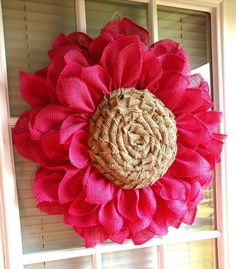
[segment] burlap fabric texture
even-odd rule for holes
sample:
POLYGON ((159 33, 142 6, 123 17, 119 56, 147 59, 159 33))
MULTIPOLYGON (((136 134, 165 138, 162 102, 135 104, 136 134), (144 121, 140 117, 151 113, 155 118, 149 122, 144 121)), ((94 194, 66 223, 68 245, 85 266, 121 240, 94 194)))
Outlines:
POLYGON ((99 105, 90 120, 89 129, 90 134, 88 143, 90 157, 94 165, 104 176, 115 184, 126 189, 137 188, 144 188, 150 185, 163 176, 174 160, 177 149, 177 131, 173 114, 163 103, 147 90, 138 90, 134 88, 121 88, 111 92, 111 94, 105 97, 99 105))

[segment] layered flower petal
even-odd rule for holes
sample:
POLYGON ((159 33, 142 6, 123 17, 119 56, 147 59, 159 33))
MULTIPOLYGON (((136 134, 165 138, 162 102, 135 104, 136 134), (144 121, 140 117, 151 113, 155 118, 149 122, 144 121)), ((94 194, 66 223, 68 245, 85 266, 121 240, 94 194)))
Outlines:
POLYGON ((57 94, 59 98, 61 103, 71 108, 76 110, 80 113, 90 113, 94 112, 95 108, 95 104, 86 84, 80 79, 79 78, 71 77, 72 78, 62 79, 60 82, 61 85, 60 90, 57 94))
POLYGON ((101 208, 99 212, 99 219, 108 234, 114 234, 118 233, 121 229, 123 225, 123 219, 119 213, 118 212, 114 203, 114 201, 111 201, 101 206, 101 208))
POLYGON ((106 178, 102 177, 100 173, 96 170, 91 170, 87 173, 90 173, 84 181, 84 186, 86 194, 86 199, 89 203, 96 204, 105 204, 109 202, 109 201, 113 199, 113 195, 115 190, 115 186, 109 181, 106 178))
POLYGON ((17 122, 13 131, 13 139, 14 143, 16 146, 19 153, 26 158, 32 160, 34 160, 31 150, 31 136, 29 130, 29 122, 31 110, 26 110, 19 118, 17 122))
POLYGON ((20 85, 21 93, 23 97, 28 103, 30 105, 34 108, 35 107, 43 106, 43 105, 52 103, 56 103, 58 102, 56 97, 55 90, 51 82, 43 78, 33 74, 29 74, 24 72, 20 72, 20 85))
POLYGON ((73 134, 84 127, 88 125, 87 119, 84 118, 77 114, 73 114, 69 116, 63 121, 63 122, 60 128, 60 143, 65 144, 63 143, 67 143, 70 138, 71 138, 73 134))
POLYGON ((159 87, 151 90, 165 105, 167 107, 171 110, 175 110, 184 95, 189 82, 187 77, 175 72, 165 72, 161 78, 158 82, 159 83, 159 87))
POLYGON ((211 108, 213 104, 211 102, 206 96, 205 90, 201 88, 187 88, 184 93, 178 104, 174 109, 173 111, 175 115, 180 115, 186 113, 196 113, 201 111, 205 111, 211 108))
POLYGON ((112 77, 113 81, 112 85, 115 90, 122 87, 131 87, 136 85, 139 79, 142 68, 142 58, 141 45, 137 37, 133 37, 127 36, 128 37, 123 37, 109 44, 104 50, 100 63, 108 72, 111 77, 112 77))
POLYGON ((76 167, 80 169, 85 167, 88 165, 89 161, 89 156, 87 142, 88 136, 88 132, 84 130, 80 130, 76 132, 76 133, 72 138, 69 150, 69 158, 72 164, 76 167))
POLYGON ((148 45, 149 42, 151 37, 149 32, 143 28, 139 26, 127 18, 123 18, 119 20, 114 20, 110 22, 101 30, 101 34, 109 34, 115 38, 117 38, 124 35, 138 35, 141 41, 148 45))
POLYGON ((137 86, 138 89, 151 89, 160 78, 161 78, 162 74, 162 67, 159 61, 154 55, 152 52, 148 51, 146 51, 144 55, 143 60, 142 68, 139 80, 137 86))
MULTIPOLYGON (((71 113, 71 112, 68 108, 58 105, 48 105, 40 109, 35 113, 31 119, 31 133, 33 136, 33 130, 35 133, 42 134, 46 134, 50 131, 59 129, 64 119, 65 120, 71 113)), ((36 135, 35 138, 37 137, 36 135)))
POLYGON ((179 145, 178 150, 175 161, 174 162, 170 168, 170 172, 174 175, 184 177, 192 177, 199 176, 207 174, 211 170, 210 167, 209 163, 196 151, 179 145))
POLYGON ((74 227, 74 229, 80 236, 84 238, 85 243, 85 247, 90 248, 88 247, 93 247, 97 244, 103 243, 107 238, 108 240, 108 235, 105 230, 101 225, 96 225, 98 226, 88 227, 85 229, 77 227, 74 227))
POLYGON ((82 185, 83 179, 86 173, 86 170, 80 170, 80 172, 79 172, 76 170, 71 169, 67 171, 59 184, 58 189, 58 198, 61 204, 67 203, 72 201, 76 199, 76 198, 82 190, 82 185))
POLYGON ((194 148, 201 144, 208 143, 212 136, 211 132, 210 131, 206 125, 195 116, 191 114, 184 114, 177 118, 176 122, 178 130, 178 141, 183 145, 190 148, 194 148))

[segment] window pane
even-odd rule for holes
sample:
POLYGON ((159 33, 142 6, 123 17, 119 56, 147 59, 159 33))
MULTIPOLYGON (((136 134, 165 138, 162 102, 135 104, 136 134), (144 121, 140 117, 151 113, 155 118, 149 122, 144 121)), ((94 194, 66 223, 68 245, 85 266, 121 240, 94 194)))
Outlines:
POLYGON ((130 1, 100 0, 85 0, 86 12, 87 32, 90 36, 94 37, 99 34, 101 29, 107 22, 111 20, 115 12, 119 12, 121 17, 128 17, 141 26, 147 28, 148 12, 148 5, 143 3, 135 3, 130 1))
POLYGON ((210 17, 208 13, 202 12, 190 11, 183 9, 172 8, 160 6, 159 5, 157 9, 158 15, 158 31, 159 39, 169 38, 177 41, 187 50, 190 60, 192 70, 206 64, 210 62, 211 55, 210 52, 210 17))
POLYGON ((154 248, 144 248, 133 250, 128 250, 117 252, 104 254, 102 257, 102 268, 105 269, 121 269, 119 268, 126 269, 150 269, 157 268, 158 262, 158 257, 157 248, 153 247, 154 248))
POLYGON ((198 207, 197 216, 195 221, 193 225, 192 226, 188 226, 188 229, 193 230, 191 231, 206 230, 210 230, 215 229, 216 223, 215 224, 214 205, 214 194, 215 190, 214 185, 211 185, 206 191, 205 189, 204 198, 198 207))
POLYGON ((67 259, 65 260, 48 262, 29 265, 24 266, 24 269, 90 269, 92 268, 92 264, 91 257, 81 257, 79 258, 67 259))
POLYGON ((169 245, 168 248, 167 264, 168 264, 167 268, 170 269, 213 269, 217 268, 216 265, 215 244, 215 240, 203 240, 205 241, 200 241, 185 243, 169 245))
POLYGON ((52 42, 56 36, 62 32, 68 33, 76 30, 74 0, 61 1, 53 0, 27 0, 23 1, 19 0, 2 0, 3 18, 5 42, 7 63, 8 81, 11 116, 19 116, 27 107, 27 105, 20 94, 19 87, 19 71, 21 70, 29 72, 34 72, 42 68, 48 64, 49 60, 46 52, 51 48, 52 42))
POLYGON ((18 195, 21 225, 23 246, 23 252, 25 253, 37 251, 61 249, 83 246, 83 241, 77 234, 73 232, 71 228, 63 223, 63 217, 61 216, 46 215, 36 208, 35 204, 35 200, 32 194, 32 187, 34 179, 34 174, 36 170, 36 164, 21 157, 15 152, 14 154, 15 163, 16 179, 18 195))

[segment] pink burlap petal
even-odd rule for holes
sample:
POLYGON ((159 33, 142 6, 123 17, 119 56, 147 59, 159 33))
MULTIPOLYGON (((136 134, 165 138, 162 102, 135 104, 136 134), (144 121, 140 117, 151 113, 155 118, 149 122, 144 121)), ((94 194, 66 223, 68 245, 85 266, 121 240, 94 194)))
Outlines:
POLYGON ((52 130, 58 130, 60 127, 64 119, 65 120, 71 113, 71 112, 68 108, 58 105, 48 105, 40 109, 35 113, 31 119, 31 129, 32 129, 40 134, 45 134, 52 130))
POLYGON ((72 202, 68 211, 69 214, 75 216, 85 216, 90 215, 96 211, 98 207, 99 206, 89 203, 88 204, 85 200, 86 196, 85 192, 81 191, 79 194, 73 202, 72 202))
POLYGON ((40 106, 47 104, 53 103, 57 103, 58 102, 53 84, 49 81, 43 78, 36 75, 23 72, 20 72, 20 87, 21 93, 23 97, 28 103, 30 105, 34 108, 40 106))
POLYGON ((73 32, 68 35, 62 34, 64 33, 61 34, 54 40, 52 48, 48 53, 51 59, 59 55, 64 55, 69 51, 75 49, 79 49, 83 51, 85 55, 87 55, 89 46, 92 41, 92 40, 89 36, 84 33, 80 32, 73 32))
POLYGON ((186 113, 196 113, 200 111, 204 111, 209 109, 211 108, 213 104, 207 98, 206 100, 205 92, 206 91, 201 88, 187 88, 184 93, 178 104, 173 111, 175 115, 180 115, 186 113))
POLYGON ((86 127, 88 124, 88 123, 87 119, 77 114, 73 114, 69 116, 63 121, 63 122, 60 128, 60 143, 64 144, 69 143, 70 143, 71 137, 79 130, 86 127))
POLYGON ((205 123, 210 130, 212 132, 216 132, 219 127, 220 122, 222 118, 222 113, 217 111, 203 111, 205 112, 201 112, 196 115, 201 121, 205 123))
MULTIPOLYGON (((146 193, 143 193, 140 198, 140 192, 137 190, 118 190, 117 195, 117 201, 118 199, 117 206, 118 211, 123 217, 123 218, 127 220, 127 224, 131 233, 136 233, 148 227, 151 221, 151 217, 152 217, 155 206, 155 202, 154 205, 148 204, 148 199, 149 199, 146 195, 146 193), (150 212, 145 212, 142 210, 146 207, 144 206, 149 206, 150 208, 150 212), (142 204, 146 202, 147 204, 142 204)), ((152 202, 153 197, 152 195, 153 191, 150 191, 151 195, 150 198, 152 202)))
POLYGON ((220 153, 221 155, 223 145, 226 138, 226 136, 223 136, 219 137, 218 135, 214 134, 211 140, 206 144, 201 144, 196 150, 207 160, 211 167, 211 169, 214 169, 215 165, 220 162, 220 153))
POLYGON ((14 143, 16 146, 19 153, 26 158, 32 160, 34 160, 30 147, 31 143, 31 136, 29 130, 29 121, 31 110, 26 110, 19 118, 17 122, 13 131, 13 139, 14 143))
POLYGON ((35 197, 38 202, 58 202, 58 187, 61 180, 61 178, 65 175, 61 172, 55 172, 57 171, 51 172, 50 170, 43 168, 40 169, 44 170, 45 174, 42 174, 41 170, 38 171, 40 172, 36 173, 36 176, 33 188, 33 193, 35 197))
POLYGON ((101 205, 101 207, 99 211, 99 219, 105 229, 108 234, 114 234, 118 233, 121 229, 123 225, 123 219, 119 213, 118 212, 115 205, 114 201, 111 201, 103 205, 101 205))
POLYGON ((114 234, 110 234, 109 237, 112 241, 116 243, 121 244, 127 239, 129 238, 129 232, 128 228, 123 228, 118 232, 117 232, 114 234))
POLYGON ((157 204, 152 188, 144 188, 139 190, 139 200, 137 208, 137 214, 140 219, 145 220, 143 219, 150 220, 151 220, 155 212, 157 204))
POLYGON ((114 37, 110 34, 109 33, 105 33, 101 35, 100 35, 93 40, 90 45, 89 48, 90 55, 92 56, 96 63, 100 60, 101 57, 106 46, 113 41, 114 41, 114 37))
POLYGON ((105 204, 109 202, 109 201, 113 199, 113 195, 115 190, 115 186, 103 176, 95 169, 91 167, 87 178, 84 179, 84 187, 86 194, 86 200, 88 203, 97 204, 105 204))
POLYGON ((67 158, 61 159, 52 159, 48 157, 44 150, 40 141, 31 141, 30 147, 31 153, 32 151, 33 160, 42 166, 51 169, 57 169, 62 170, 67 169, 70 164, 68 159, 67 158))
POLYGON ((78 171, 74 169, 68 169, 64 176, 59 184, 58 191, 58 197, 61 204, 67 203, 72 201, 76 199, 79 194, 82 190, 82 185, 83 177, 85 176, 86 170, 80 170, 78 173, 78 171))
POLYGON ((85 243, 85 247, 88 248, 93 247, 97 244, 101 244, 109 237, 102 225, 96 225, 98 226, 89 227, 85 229, 77 227, 73 227, 76 232, 77 233, 82 237, 84 238, 85 243))
POLYGON ((167 107, 172 111, 174 111, 177 106, 178 108, 178 104, 182 99, 184 97, 186 88, 188 84, 188 78, 178 73, 174 72, 165 72, 162 77, 159 81, 159 87, 157 88, 153 88, 150 90, 154 95, 155 93, 156 97, 160 99, 165 105, 167 107))
POLYGON ((85 57, 83 53, 78 50, 77 50, 73 49, 75 50, 71 50, 64 55, 64 59, 66 64, 73 62, 74 62, 84 67, 88 67, 90 64, 90 63, 86 57, 85 57))
POLYGON ((44 152, 47 156, 50 159, 54 160, 58 160, 62 161, 64 160, 68 160, 68 145, 61 144, 60 142, 60 138, 59 131, 53 131, 41 136, 40 141, 44 152))
POLYGON ((168 39, 164 39, 155 43, 151 46, 151 50, 158 58, 162 58, 163 56, 164 65, 166 69, 171 70, 172 68, 172 71, 176 69, 176 71, 180 72, 183 74, 189 74, 190 72, 190 66, 187 54, 183 48, 182 48, 178 42, 168 39), (172 62, 171 58, 167 55, 174 55, 179 56, 178 60, 174 60, 174 57, 172 62))
POLYGON ((76 77, 80 78, 83 68, 81 65, 75 62, 68 62, 65 67, 61 70, 60 75, 58 78, 57 83, 56 91, 58 96, 60 97, 61 85, 61 83, 60 83, 62 79, 76 77))
POLYGON ((65 224, 67 224, 73 227, 77 227, 84 228, 84 230, 87 230, 87 228, 98 225, 100 225, 98 214, 99 211, 98 206, 91 205, 89 207, 82 204, 80 204, 80 208, 83 208, 88 210, 90 209, 93 211, 89 213, 91 214, 81 215, 77 215, 69 214, 67 211, 64 215, 64 220, 65 224), (91 209, 90 207, 91 206, 91 209))
POLYGON ((130 237, 135 245, 140 245, 145 243, 154 237, 156 235, 153 232, 148 229, 143 229, 145 230, 142 230, 136 233, 131 234, 131 236, 130 237))
POLYGON ((88 89, 87 85, 80 79, 76 77, 70 77, 72 78, 62 79, 60 81, 60 86, 61 84, 60 90, 57 94, 61 103, 68 107, 72 109, 74 109, 80 113, 93 113, 95 110, 95 105, 92 96, 92 94, 88 89))
POLYGON ((178 179, 174 177, 168 173, 167 173, 158 181, 157 181, 153 187, 154 192, 163 199, 166 200, 185 200, 186 198, 186 192, 185 185, 178 179))
POLYGON ((139 194, 138 190, 126 190, 120 189, 119 191, 118 189, 117 197, 118 201, 117 205, 119 213, 126 219, 130 221, 135 220, 133 219, 137 218, 137 209, 139 194), (132 203, 130 202, 131 200, 132 202, 132 203))
POLYGON ((97 105, 103 100, 104 96, 109 94, 112 89, 112 80, 110 76, 106 70, 100 66, 99 65, 95 65, 87 68, 83 68, 83 70, 81 74, 81 78, 86 84, 89 90, 92 94, 93 102, 97 105))
POLYGON ((34 73, 35 75, 45 79, 47 78, 48 68, 49 67, 45 67, 39 70, 34 73))
POLYGON ((192 177, 204 175, 210 171, 210 166, 208 162, 196 151, 185 147, 180 145, 179 144, 175 161, 174 162, 170 168, 169 167, 171 174, 172 174, 176 176, 188 177, 192 177))
POLYGON ((162 66, 163 71, 173 71, 178 72, 182 74, 186 74, 186 69, 187 69, 186 65, 188 65, 188 61, 182 56, 177 54, 167 53, 168 54, 164 54, 158 57, 158 59, 160 62, 162 66))
POLYGON ((128 37, 123 37, 116 40, 108 45, 104 50, 100 63, 108 72, 112 79, 113 80, 112 85, 115 90, 121 87, 135 87, 139 79, 142 67, 142 51, 140 42, 137 37, 133 37, 127 36, 128 37))
POLYGON ((113 20, 106 25, 101 31, 101 34, 109 34, 115 38, 117 38, 121 36, 134 35, 135 35, 139 36, 140 40, 146 44, 148 44, 151 38, 150 33, 145 29, 139 26, 127 18, 123 18, 119 20, 113 20))
POLYGON ((88 132, 82 129, 81 129, 74 134, 72 139, 71 142, 69 150, 69 158, 72 164, 79 169, 86 167, 89 163, 90 159, 88 151, 87 141, 88 137, 88 132))
POLYGON ((159 61, 155 56, 153 53, 148 50, 149 51, 146 51, 144 55, 143 60, 142 68, 139 80, 136 87, 139 89, 151 89, 160 78, 161 78, 162 74, 162 67, 159 61))
POLYGON ((193 114, 187 113, 189 114, 184 114, 179 117, 176 119, 176 123, 178 130, 178 140, 181 144, 185 146, 193 149, 199 145, 201 144, 208 143, 212 136, 212 134, 207 126, 195 116, 193 114))

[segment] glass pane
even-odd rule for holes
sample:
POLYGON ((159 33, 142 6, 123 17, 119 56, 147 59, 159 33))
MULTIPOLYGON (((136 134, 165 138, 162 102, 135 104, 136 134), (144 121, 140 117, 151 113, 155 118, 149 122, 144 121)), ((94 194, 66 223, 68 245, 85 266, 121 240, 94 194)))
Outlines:
POLYGON ((183 9, 173 8, 161 6, 158 6, 157 10, 158 14, 158 31, 159 39, 163 39, 168 38, 173 39, 179 42, 187 51, 190 59, 191 67, 193 69, 203 66, 209 63, 211 58, 210 45, 210 16, 208 13, 204 12, 191 11, 183 9))
POLYGON ((119 268, 126 269, 150 269, 157 268, 158 262, 158 249, 154 247, 152 248, 144 248, 133 250, 128 250, 117 252, 104 254, 102 257, 102 268, 105 269, 121 269, 119 268))
POLYGON ((19 71, 21 70, 29 72, 34 72, 42 68, 48 64, 49 60, 46 52, 51 48, 52 42, 56 36, 62 32, 68 33, 76 30, 74 0, 61 1, 53 0, 27 0, 23 1, 19 0, 2 0, 3 18, 5 42, 7 63, 7 69, 9 93, 11 116, 19 116, 27 107, 27 106, 20 94, 19 85, 19 71))
POLYGON ((170 245, 168 247, 167 259, 168 269, 216 269, 217 267, 216 263, 215 246, 215 240, 203 240, 205 241, 200 241, 183 243, 170 245))
POLYGON ((16 179, 18 195, 19 205, 22 236, 23 252, 25 253, 37 251, 62 249, 83 246, 83 240, 76 234, 75 234, 71 228, 63 223, 63 217, 59 216, 47 215, 41 212, 35 206, 35 200, 32 194, 32 187, 34 179, 34 174, 36 170, 36 164, 21 157, 15 151, 14 155, 15 163, 16 179))
POLYGON ((205 189, 204 198, 198 207, 197 216, 195 221, 193 225, 192 226, 188 226, 188 229, 192 231, 205 230, 210 230, 214 229, 216 225, 215 221, 214 204, 215 206, 214 199, 214 194, 215 190, 214 185, 213 183, 206 191, 205 189))
POLYGON ((81 258, 76 258, 63 260, 57 261, 47 262, 30 265, 26 265, 25 264, 24 269, 90 269, 92 268, 92 264, 91 257, 79 257, 81 258))
POLYGON ((121 17, 127 17, 131 19, 142 27, 147 28, 148 22, 148 5, 143 3, 136 3, 129 1, 102 0, 85 0, 86 12, 87 32, 90 36, 94 37, 99 34, 101 29, 105 24, 112 19, 115 12, 119 13, 121 17))

